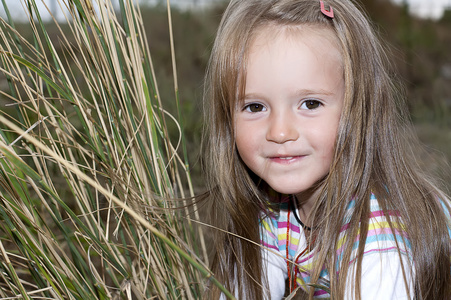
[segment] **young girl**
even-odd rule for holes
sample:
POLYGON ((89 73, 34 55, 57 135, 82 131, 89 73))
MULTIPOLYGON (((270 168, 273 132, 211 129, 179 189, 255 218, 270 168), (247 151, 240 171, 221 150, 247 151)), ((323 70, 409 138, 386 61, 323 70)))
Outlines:
MULTIPOLYGON (((311 298, 331 297, 335 299, 447 299, 451 297, 450 209, 446 196, 418 169, 412 148, 408 143, 408 126, 400 97, 388 73, 388 62, 382 47, 361 9, 348 0, 331 1, 305 0, 232 0, 223 17, 213 49, 206 80, 207 155, 206 164, 215 225, 227 232, 215 234, 215 258, 212 266, 214 273, 238 299, 280 299, 299 287, 311 298)), ((220 291, 212 286, 208 299, 221 298, 220 291)))

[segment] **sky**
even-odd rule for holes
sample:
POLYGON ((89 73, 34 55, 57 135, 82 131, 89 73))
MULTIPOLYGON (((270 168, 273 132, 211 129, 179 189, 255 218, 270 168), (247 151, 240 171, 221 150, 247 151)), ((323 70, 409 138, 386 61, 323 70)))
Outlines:
MULTIPOLYGON (((407 0, 409 2, 411 11, 412 13, 421 17, 430 18, 440 18, 442 14, 445 7, 451 8, 451 0, 407 0)), ((18 0, 5 0, 7 5, 9 8, 13 17, 16 18, 24 18, 23 10, 21 5, 22 1, 18 0)), ((220 1, 222 0, 171 0, 171 3, 177 4, 183 7, 189 7, 196 3, 202 5, 211 2, 220 1)), ((144 3, 155 3, 159 1, 166 1, 164 0, 134 0, 144 3)), ((4 17, 4 7, 0 3, 0 16, 4 17)), ((44 0, 50 8, 52 2, 56 1, 58 0, 44 0)), ((41 4, 42 0, 36 0, 40 5, 45 12, 45 7, 41 4)), ((406 0, 392 0, 394 2, 398 4, 406 0)))
MULTIPOLYGON (((451 0, 408 0, 410 7, 411 12, 421 17, 432 18, 441 18, 444 8, 451 8, 451 0)), ((393 2, 398 3, 404 2, 401 0, 392 0, 393 2)))

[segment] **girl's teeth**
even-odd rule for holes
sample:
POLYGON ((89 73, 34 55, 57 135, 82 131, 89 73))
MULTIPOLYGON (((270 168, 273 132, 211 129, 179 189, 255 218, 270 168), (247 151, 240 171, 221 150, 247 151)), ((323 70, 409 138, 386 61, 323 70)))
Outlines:
POLYGON ((281 157, 281 159, 283 159, 288 160, 294 158, 292 157, 281 157))

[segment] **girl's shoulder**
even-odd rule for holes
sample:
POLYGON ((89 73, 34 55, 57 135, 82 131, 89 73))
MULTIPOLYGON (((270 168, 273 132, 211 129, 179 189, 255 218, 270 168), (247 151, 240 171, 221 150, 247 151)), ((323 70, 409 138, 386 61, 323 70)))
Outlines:
POLYGON ((370 209, 366 224, 368 226, 363 241, 360 235, 362 228, 362 223, 359 224, 359 230, 357 236, 350 237, 347 233, 352 232, 350 226, 350 221, 355 205, 355 200, 351 200, 347 208, 346 221, 341 230, 336 250, 336 254, 339 259, 337 263, 341 264, 341 259, 346 249, 351 249, 351 253, 349 263, 356 261, 357 257, 361 256, 365 260, 383 257, 389 257, 401 255, 406 261, 411 261, 412 255, 412 246, 399 214, 395 211, 384 211, 377 198, 374 194, 371 194, 369 201, 370 209), (364 250, 360 253, 361 243, 364 243, 364 250))

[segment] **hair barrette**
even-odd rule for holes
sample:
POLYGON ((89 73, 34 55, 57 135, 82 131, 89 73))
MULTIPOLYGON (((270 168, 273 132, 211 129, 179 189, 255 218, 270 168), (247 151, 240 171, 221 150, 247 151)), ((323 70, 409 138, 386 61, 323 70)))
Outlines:
POLYGON ((324 2, 320 0, 320 2, 321 12, 326 16, 330 18, 334 18, 334 14, 332 6, 329 5, 329 10, 326 10, 325 7, 324 2))

